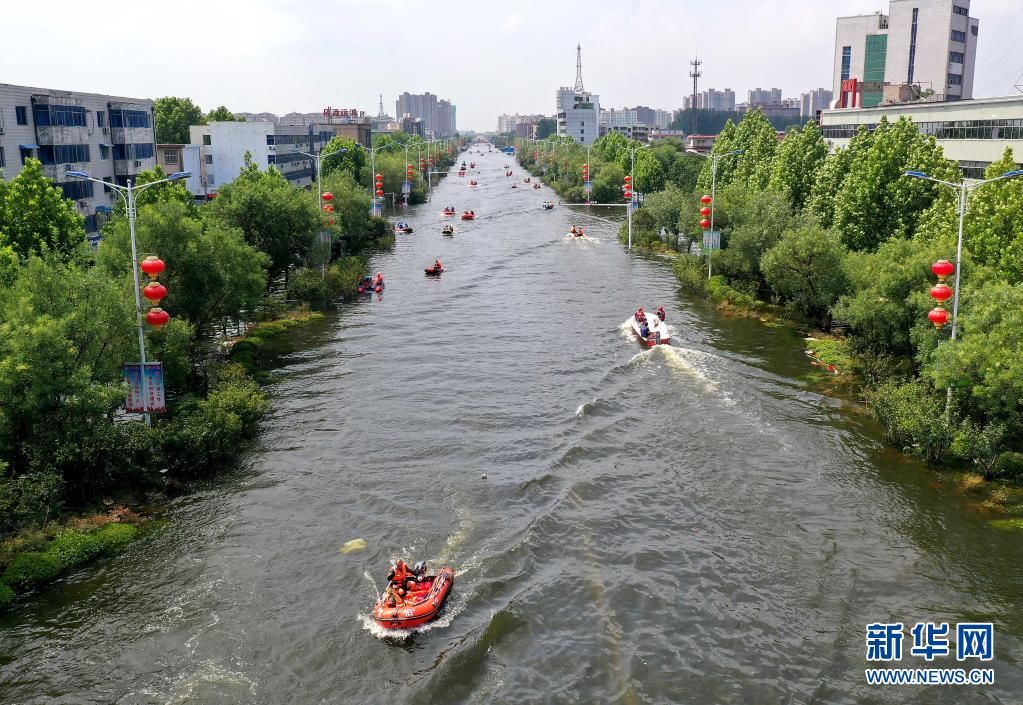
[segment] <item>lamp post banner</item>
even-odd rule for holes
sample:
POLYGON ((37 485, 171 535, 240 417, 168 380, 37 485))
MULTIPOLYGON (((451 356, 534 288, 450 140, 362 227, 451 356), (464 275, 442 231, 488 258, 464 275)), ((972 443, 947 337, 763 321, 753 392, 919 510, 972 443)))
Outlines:
POLYGON ((162 363, 158 362, 146 362, 145 367, 145 374, 148 390, 148 403, 144 408, 143 397, 141 367, 140 363, 131 363, 123 365, 123 374, 128 384, 128 390, 125 408, 127 412, 140 412, 161 413, 166 412, 164 381, 162 363))
POLYGON ((705 253, 715 250, 720 250, 720 231, 705 231, 703 237, 703 249, 705 253))

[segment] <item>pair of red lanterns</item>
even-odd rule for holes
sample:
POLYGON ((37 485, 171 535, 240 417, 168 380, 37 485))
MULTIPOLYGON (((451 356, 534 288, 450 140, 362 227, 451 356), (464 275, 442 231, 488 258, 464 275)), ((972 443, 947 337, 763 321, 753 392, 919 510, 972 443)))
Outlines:
POLYGON ((632 177, 627 174, 624 178, 624 192, 623 196, 625 200, 629 201, 631 203, 633 194, 632 189, 632 177))
MULTIPOLYGON (((324 192, 321 197, 325 203, 322 206, 323 212, 330 214, 334 213, 335 208, 331 201, 335 198, 331 192, 324 192)), ((325 219, 325 222, 329 225, 334 225, 334 219, 332 215, 328 215, 325 219)))
POLYGON ((953 290, 945 283, 945 279, 955 271, 955 265, 947 260, 939 260, 932 265, 931 270, 938 278, 938 283, 930 289, 930 296, 936 300, 938 305, 928 313, 928 318, 938 330, 949 322, 949 314, 943 307, 944 303, 954 294, 953 290))
POLYGON ((709 218, 712 212, 710 205, 712 202, 712 198, 708 195, 704 195, 700 198, 700 202, 703 204, 699 212, 701 216, 700 227, 704 230, 709 230, 712 224, 710 218, 709 218))
POLYGON ((159 302, 168 294, 167 288, 156 279, 157 275, 165 270, 165 263, 156 256, 148 256, 140 264, 140 269, 150 277, 150 281, 142 290, 142 295, 154 305, 146 314, 145 319, 147 323, 158 330, 169 321, 170 317, 168 313, 158 306, 159 302))
POLYGON ((589 181, 589 166, 585 162, 582 166, 582 173, 583 181, 585 182, 589 181))
POLYGON ((375 192, 376 196, 381 197, 384 195, 383 186, 383 178, 382 174, 378 173, 375 176, 375 192))
POLYGON ((406 171, 407 181, 412 182, 413 180, 414 168, 409 162, 406 166, 406 171))

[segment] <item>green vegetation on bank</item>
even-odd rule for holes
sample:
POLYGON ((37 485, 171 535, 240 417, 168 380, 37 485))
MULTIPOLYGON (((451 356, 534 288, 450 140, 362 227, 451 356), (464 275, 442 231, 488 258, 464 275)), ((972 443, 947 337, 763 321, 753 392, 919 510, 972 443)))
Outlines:
MULTIPOLYGON (((929 267, 938 259, 955 260, 957 201, 954 190, 903 175, 912 169, 954 183, 962 178, 957 164, 946 159, 932 136, 921 135, 910 120, 882 121, 872 133, 862 127, 846 146, 832 154, 814 122, 789 132, 780 144, 773 126, 756 110, 736 124, 725 124, 712 151, 718 157, 715 227, 722 232, 722 249, 711 258, 690 252, 701 237, 699 195, 710 192, 711 160, 698 158, 700 171, 692 184, 665 170, 664 164, 687 156, 650 159, 665 147, 636 150, 636 188, 645 203, 633 216, 633 245, 680 251, 673 268, 683 291, 708 296, 731 308, 759 313, 769 306, 782 307, 790 316, 826 331, 837 329, 845 336, 842 344, 814 343, 817 360, 862 379, 869 408, 895 446, 934 465, 973 469, 985 478, 1023 479, 1023 363, 1017 353, 1023 344, 1023 180, 1006 180, 972 191, 966 218, 958 340, 951 342, 948 326, 938 331, 926 318, 934 303, 927 293, 936 280, 929 267)), ((601 161, 591 168, 596 200, 620 200, 623 171, 630 145, 611 135, 592 146, 601 161), (619 158, 603 162, 609 152, 619 158)), ((585 160, 586 148, 559 143, 552 169, 585 160)), ((1007 149, 1001 159, 987 167, 987 179, 1015 169, 1015 156, 1007 149)), ((524 164, 533 164, 533 146, 519 149, 524 164)))
MULTIPOLYGON (((371 252, 394 245, 389 223, 369 215, 370 193, 344 167, 333 170, 323 186, 334 193, 334 213, 320 212, 315 189, 296 189, 272 167, 263 172, 248 158, 237 179, 221 188, 217 200, 199 207, 180 183, 167 183, 138 192, 136 236, 140 257, 157 253, 167 264, 159 279, 170 292, 160 305, 172 315, 169 324, 146 332, 147 355, 163 364, 168 412, 154 415, 152 427, 123 412, 126 388, 121 366, 138 358, 129 226, 123 206, 116 206, 96 251, 86 245, 83 220, 75 206, 45 176, 39 163, 31 159, 13 180, 0 183, 0 442, 0 537, 31 535, 42 527, 59 526, 111 499, 130 505, 149 495, 181 491, 190 481, 211 474, 233 460, 269 408, 269 399, 246 369, 254 369, 255 347, 315 315, 289 313, 296 305, 325 308, 353 293, 371 252), (226 358, 219 340, 249 325, 247 360, 244 345, 226 358)), ((10 599, 10 592, 41 584, 91 556, 103 555, 133 528, 103 528, 83 539, 72 531, 8 560, 0 600, 10 599)), ((164 178, 159 169, 138 175, 139 186, 164 178)))

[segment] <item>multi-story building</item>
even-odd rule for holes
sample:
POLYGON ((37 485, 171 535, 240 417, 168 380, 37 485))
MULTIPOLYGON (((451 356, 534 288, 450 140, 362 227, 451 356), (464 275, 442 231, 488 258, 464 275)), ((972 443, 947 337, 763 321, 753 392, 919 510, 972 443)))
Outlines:
POLYGON ((819 111, 830 108, 833 94, 830 90, 823 88, 819 88, 800 95, 800 117, 806 119, 814 119, 819 111))
POLYGON ((192 194, 200 196, 209 194, 202 188, 202 159, 199 145, 187 144, 156 144, 156 163, 165 173, 170 174, 183 171, 192 174, 184 181, 186 187, 192 194))
POLYGON ((890 0, 888 13, 837 18, 833 77, 834 95, 843 107, 873 107, 881 103, 923 98, 935 101, 952 101, 972 98, 979 25, 979 20, 970 16, 969 0, 890 0), (909 91, 887 90, 905 86, 909 91))
POLYGON ((278 122, 278 117, 276 114, 267 112, 256 113, 246 112, 241 112, 233 114, 237 119, 252 122, 278 122))
POLYGON ((303 187, 313 183, 315 174, 314 161, 301 153, 316 154, 334 135, 333 125, 322 124, 292 126, 258 122, 215 122, 190 127, 190 144, 199 146, 200 165, 199 180, 192 188, 195 195, 207 195, 237 177, 244 163, 245 153, 249 154, 262 171, 272 165, 295 186, 303 187))
POLYGON ((780 88, 762 89, 759 87, 748 91, 748 97, 747 104, 751 106, 774 105, 782 103, 782 92, 780 88))
POLYGON ((934 136, 947 158, 958 162, 966 178, 983 178, 985 168, 1002 157, 1005 147, 1011 147, 1019 168, 1023 168, 1023 95, 1014 96, 947 102, 922 102, 855 109, 840 109, 826 110, 821 113, 821 127, 824 137, 833 148, 844 147, 862 124, 872 131, 884 115, 890 122, 905 116, 911 117, 919 132, 934 136))
POLYGON ((421 118, 415 117, 409 114, 406 114, 398 121, 401 131, 411 135, 425 136, 425 129, 424 122, 421 118))
POLYGON ((577 74, 574 87, 560 87, 556 94, 556 108, 557 132, 559 136, 569 136, 583 144, 592 144, 599 136, 600 129, 599 124, 600 109, 599 96, 586 91, 583 85, 581 63, 581 47, 577 45, 577 74))
POLYGON ((600 124, 600 136, 604 136, 612 132, 616 132, 630 139, 644 142, 648 141, 649 135, 653 129, 652 126, 638 123, 628 124, 629 125, 617 124, 600 124))
POLYGON ((667 130, 672 121, 672 112, 659 109, 655 111, 654 125, 657 130, 667 130))
MULTIPOLYGON (((734 111, 736 104, 735 92, 727 88, 721 91, 712 88, 697 94, 696 109, 716 111, 734 111)), ((683 100, 683 105, 684 109, 688 110, 693 108, 692 96, 686 96, 683 100)))
POLYGON ((82 171, 95 178, 123 185, 142 171, 155 168, 155 132, 151 100, 0 84, 0 175, 8 181, 18 174, 27 159, 36 158, 42 162, 44 174, 72 200, 85 220, 86 232, 93 238, 118 197, 112 189, 65 176, 68 171, 82 171))
POLYGON ((424 136, 431 137, 445 137, 455 134, 456 116, 456 108, 450 101, 444 100, 438 101, 437 96, 428 92, 424 94, 410 94, 406 92, 398 96, 396 103, 396 115, 403 117, 407 115, 421 120, 424 136))
POLYGON ((648 124, 642 122, 639 118, 639 113, 637 109, 629 108, 616 109, 612 108, 608 109, 601 109, 600 114, 599 123, 602 128, 606 126, 623 127, 630 127, 642 124, 648 124))

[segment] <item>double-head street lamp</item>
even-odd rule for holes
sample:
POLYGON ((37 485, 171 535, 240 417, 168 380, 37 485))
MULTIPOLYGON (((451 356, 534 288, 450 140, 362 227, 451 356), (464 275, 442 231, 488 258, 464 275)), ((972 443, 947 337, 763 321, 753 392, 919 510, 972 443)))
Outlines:
POLYGON ((124 186, 94 178, 81 171, 67 171, 66 176, 76 179, 94 182, 117 191, 124 200, 129 224, 130 240, 133 264, 132 269, 135 287, 136 317, 140 354, 142 390, 142 404, 146 424, 151 425, 151 418, 148 410, 149 384, 145 371, 146 367, 145 340, 144 335, 142 305, 142 294, 139 279, 139 264, 135 232, 136 208, 135 204, 137 193, 153 186, 191 177, 191 172, 177 172, 163 179, 137 186, 129 178, 124 186))
POLYGON ((632 213, 635 201, 638 197, 633 195, 632 191, 635 183, 635 156, 637 149, 642 149, 649 148, 651 144, 646 144, 638 147, 634 145, 630 147, 631 157, 631 168, 630 175, 626 180, 626 194, 628 198, 628 250, 631 251, 632 243, 632 213))
MULTIPOLYGON (((745 150, 738 149, 722 154, 705 154, 693 149, 687 149, 686 153, 693 154, 701 157, 710 159, 712 168, 712 183, 710 209, 710 232, 714 233, 714 224, 716 208, 716 175, 718 163, 723 158, 736 155, 741 153, 745 150)), ((710 279, 712 271, 712 258, 713 248, 708 248, 708 279, 710 279)))
POLYGON ((958 197, 958 216, 959 216, 957 245, 955 263, 955 273, 951 336, 952 341, 956 341, 957 331, 957 321, 960 287, 960 278, 965 215, 968 204, 969 191, 997 181, 1023 176, 1023 170, 1014 170, 994 178, 980 181, 964 180, 960 183, 950 182, 935 178, 918 171, 907 171, 905 176, 929 181, 944 185, 957 191, 958 197))

